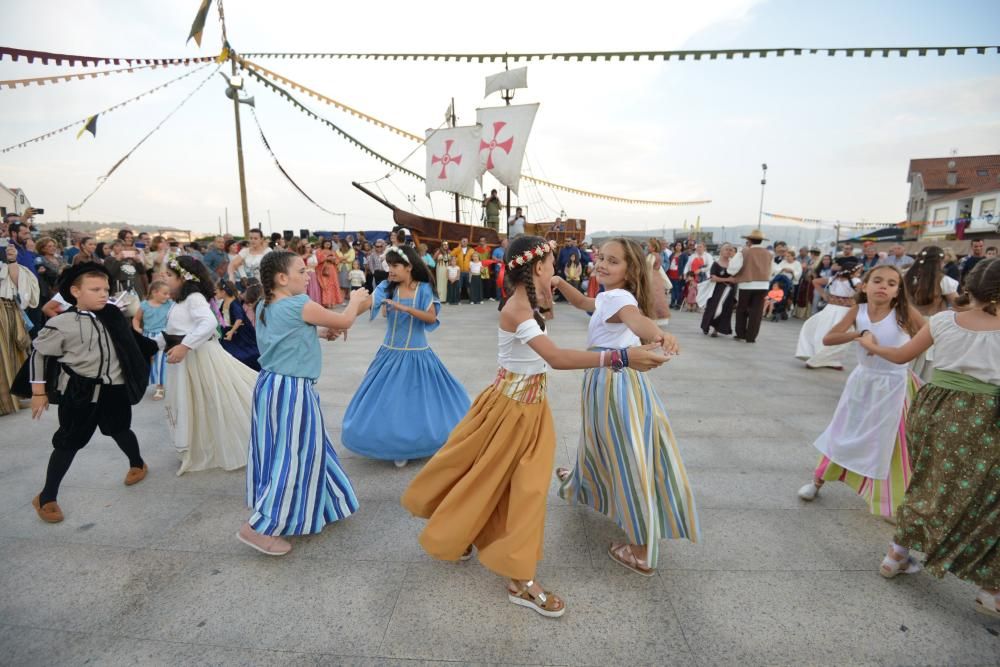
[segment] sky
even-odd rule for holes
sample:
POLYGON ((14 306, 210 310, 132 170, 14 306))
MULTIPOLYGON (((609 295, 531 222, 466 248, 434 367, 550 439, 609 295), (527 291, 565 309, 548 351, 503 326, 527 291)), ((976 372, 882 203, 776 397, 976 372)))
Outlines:
MULTIPOLYGON (((528 147, 524 172, 573 187, 627 197, 663 200, 713 200, 710 204, 659 208, 608 203, 522 183, 520 198, 531 220, 551 220, 559 213, 588 220, 588 231, 672 228, 700 219, 702 226, 755 224, 760 204, 761 162, 768 165, 764 211, 832 220, 887 222, 905 219, 907 162, 913 158, 1000 153, 1000 54, 873 58, 813 56, 700 62, 531 63, 527 90, 518 90, 513 103, 541 102, 528 147)), ((539 3, 510 0, 495 7, 438 2, 337 3, 313 1, 228 0, 226 17, 229 39, 236 51, 355 52, 571 51, 954 45, 995 45, 1000 6, 995 0, 957 2, 734 0, 707 2, 614 2, 539 3)), ((128 159, 71 220, 121 221, 211 232, 227 212, 231 232, 242 229, 233 113, 214 65, 99 120, 97 139, 71 131, 0 156, 0 184, 23 188, 34 205, 47 209, 43 221, 64 220, 111 166, 169 113, 206 77, 211 79, 128 159)), ((389 229, 391 213, 349 185, 381 179, 390 171, 252 80, 246 81, 262 127, 287 172, 332 216, 314 207, 285 181, 266 152, 250 113, 242 121, 251 225, 273 230, 389 229)), ((53 0, 43 3, 4 3, 7 24, 25 28, 5 31, 4 45, 37 50, 105 56, 170 57, 217 55, 222 40, 217 10, 212 7, 201 46, 185 41, 199 1, 53 0)), ((502 103, 498 96, 483 100, 483 78, 503 68, 496 64, 257 59, 256 63, 415 134, 439 125, 453 96, 459 124, 473 123, 476 107, 502 103)), ((175 67, 0 92, 0 147, 14 144, 89 115, 184 73, 175 67)), ((378 151, 422 173, 425 157, 415 144, 299 94, 310 107, 378 151)), ((398 173, 373 185, 400 207, 448 220, 454 207, 447 195, 425 196, 420 182, 398 173)), ((0 80, 80 71, 85 69, 15 63, 0 62, 0 80)))

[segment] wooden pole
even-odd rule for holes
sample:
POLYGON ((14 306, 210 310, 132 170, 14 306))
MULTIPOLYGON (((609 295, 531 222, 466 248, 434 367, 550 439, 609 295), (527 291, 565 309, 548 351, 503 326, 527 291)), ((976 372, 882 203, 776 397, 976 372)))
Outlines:
MULTIPOLYGON (((240 105, 238 90, 233 96, 234 114, 236 134, 237 159, 240 188, 244 238, 249 238, 250 225, 248 207, 244 162, 242 146, 242 139, 239 104, 240 105)), ((224 43, 228 42, 222 0, 218 3, 224 43)), ((234 78, 237 73, 236 62, 231 48, 230 50, 231 73, 234 78)))
MULTIPOLYGON (((461 223, 460 214, 460 197, 457 193, 454 195, 455 209, 455 223, 461 223)), ((454 97, 451 100, 451 111, 450 122, 452 128, 456 127, 456 119, 454 103, 454 97)), ((471 225, 471 219, 470 221, 470 227, 471 225)))

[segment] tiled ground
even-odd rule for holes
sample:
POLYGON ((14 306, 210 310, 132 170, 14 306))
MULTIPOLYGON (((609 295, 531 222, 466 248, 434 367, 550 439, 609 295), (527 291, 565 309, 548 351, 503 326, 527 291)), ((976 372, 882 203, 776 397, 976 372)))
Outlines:
MULTIPOLYGON (((652 376, 668 408, 696 492, 704 536, 701 544, 664 543, 660 572, 647 580, 611 564, 604 551, 619 530, 586 509, 568 507, 550 493, 545 557, 538 578, 567 599, 569 610, 561 620, 547 620, 506 602, 502 581, 475 563, 437 563, 422 553, 415 539, 422 524, 402 511, 397 499, 416 471, 341 453, 363 506, 358 515, 311 538, 297 539, 294 552, 284 559, 263 558, 232 538, 244 517, 242 472, 193 472, 178 478, 161 404, 146 401, 136 409, 135 427, 152 473, 136 488, 121 485, 126 462, 110 440, 99 437, 79 456, 59 498, 68 518, 59 526, 40 523, 28 503, 41 484, 55 412, 34 425, 26 412, 0 419, 0 665, 307 665, 536 664, 987 665, 1000 663, 1000 624, 973 613, 973 588, 954 579, 940 580, 924 575, 884 582, 875 570, 892 528, 869 514, 852 492, 831 483, 817 502, 804 505, 794 496, 817 458, 810 444, 832 412, 846 375, 833 371, 807 371, 792 356, 799 322, 767 323, 757 345, 701 336, 695 315, 677 313, 671 328, 681 339, 683 354, 652 376)), ((486 305, 447 307, 431 343, 473 396, 493 377, 496 309, 486 305)), ((324 344, 325 376, 318 385, 331 434, 338 444, 341 415, 383 336, 379 321, 358 323, 347 343, 324 344)), ((579 372, 552 372, 550 400, 559 432, 558 465, 571 463, 579 430, 579 372)), ((560 346, 585 344, 586 316, 561 307, 550 332, 560 346)))

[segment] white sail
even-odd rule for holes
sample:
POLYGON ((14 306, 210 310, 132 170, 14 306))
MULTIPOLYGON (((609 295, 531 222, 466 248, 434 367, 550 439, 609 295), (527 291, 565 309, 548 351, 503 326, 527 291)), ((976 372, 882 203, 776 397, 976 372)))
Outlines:
POLYGON ((477 179, 484 171, 480 155, 481 129, 478 125, 426 130, 426 194, 436 191, 445 191, 470 196, 474 196, 474 185, 477 179))
POLYGON ((517 194, 526 144, 539 104, 533 104, 483 108, 477 109, 477 120, 482 128, 482 138, 479 144, 482 167, 517 194))
POLYGON ((507 90, 523 88, 527 88, 527 67, 522 67, 492 75, 486 77, 485 90, 484 97, 488 97, 491 93, 503 90, 507 90))

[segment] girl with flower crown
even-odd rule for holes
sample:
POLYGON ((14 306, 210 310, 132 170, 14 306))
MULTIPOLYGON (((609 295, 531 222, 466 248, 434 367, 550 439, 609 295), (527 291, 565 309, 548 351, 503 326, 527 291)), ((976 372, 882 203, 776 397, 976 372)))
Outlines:
POLYGON ((537 564, 541 560, 547 495, 555 450, 554 424, 546 400, 546 370, 607 367, 646 370, 657 367, 666 360, 656 344, 603 351, 581 351, 558 348, 545 333, 545 322, 540 314, 538 294, 548 296, 554 271, 553 246, 540 237, 522 235, 512 240, 505 255, 507 299, 501 310, 498 334, 498 372, 493 382, 480 394, 439 452, 426 464, 403 495, 402 505, 414 515, 429 519, 419 539, 424 549, 435 558, 453 561, 472 557, 473 546, 478 549, 480 563, 507 579, 508 600, 547 617, 561 617, 567 608, 563 600, 534 581, 537 564))
POLYGON ((441 305, 434 290, 430 271, 411 246, 390 246, 385 255, 389 278, 378 285, 373 295, 372 320, 383 305, 387 313, 385 338, 345 413, 342 428, 342 443, 351 451, 377 459, 394 461, 397 467, 404 467, 408 460, 431 456, 445 443, 451 431, 467 411, 470 403, 466 390, 448 371, 428 344, 426 334, 439 326, 438 316, 441 305), (401 410, 407 419, 401 420, 390 418, 395 410, 401 410))
POLYGON ((214 468, 233 470, 246 466, 251 417, 251 399, 258 373, 223 350, 218 337, 218 321, 209 304, 215 293, 214 281, 207 268, 193 257, 180 256, 166 261, 165 280, 175 303, 168 314, 166 328, 154 339, 166 354, 168 391, 165 403, 175 447, 182 462, 177 474, 214 468))

